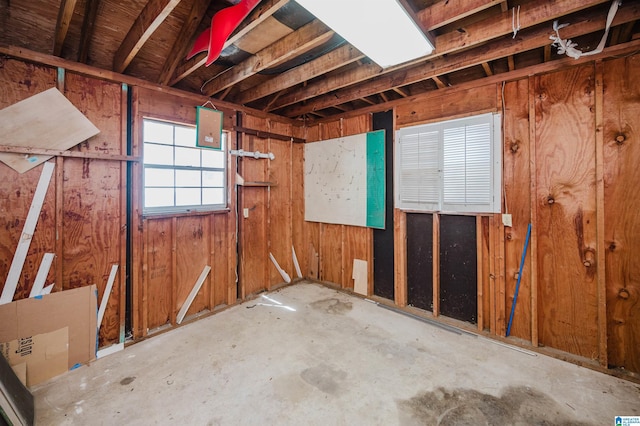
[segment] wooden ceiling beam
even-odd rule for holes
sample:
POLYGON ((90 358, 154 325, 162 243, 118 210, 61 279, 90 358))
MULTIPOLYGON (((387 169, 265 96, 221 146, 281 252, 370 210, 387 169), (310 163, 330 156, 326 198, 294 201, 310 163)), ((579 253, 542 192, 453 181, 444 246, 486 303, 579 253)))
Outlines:
POLYGON ((296 57, 330 40, 336 34, 319 20, 314 20, 299 29, 289 34, 238 64, 230 68, 209 82, 204 87, 204 95, 211 96, 252 76, 263 70, 296 57))
MULTIPOLYGON (((433 62, 439 56, 465 50, 512 33, 512 13, 508 11, 475 23, 456 31, 436 37, 436 50, 432 56, 428 57, 433 62)), ((374 63, 368 64, 339 74, 310 85, 305 89, 282 97, 274 109, 277 109, 336 90, 385 74, 409 67, 416 64, 425 62, 424 57, 408 63, 383 69, 374 63)), ((534 2, 521 6, 521 30, 543 23, 588 7, 602 3, 608 0, 559 0, 550 5, 546 3, 534 2)))
MULTIPOLYGON (((232 34, 223 46, 223 50, 234 43, 263 22, 288 3, 290 0, 265 0, 260 3, 240 25, 236 32, 232 34)), ((169 85, 172 86, 190 75, 206 63, 206 53, 201 53, 186 61, 176 69, 175 74, 169 85)))
POLYGON ((483 62, 481 65, 486 75, 489 76, 493 75, 493 71, 490 64, 487 62, 483 62))
POLYGON ((61 55, 63 45, 69 28, 77 0, 62 0, 60 6, 55 30, 53 54, 57 57, 61 55))
POLYGON ((509 55, 507 58, 508 64, 508 70, 511 71, 515 70, 515 64, 514 57, 513 55, 509 55))
POLYGON ((94 32, 98 8, 100 0, 87 0, 85 4, 85 10, 82 24, 78 54, 78 62, 85 64, 87 63, 90 45, 94 32))
POLYGON ((155 31, 164 21, 180 2, 180 0, 150 0, 143 9, 140 14, 136 19, 114 55, 113 68, 115 72, 122 73, 128 66, 139 51, 155 31))
POLYGON ((157 82, 162 85, 167 85, 170 81, 172 76, 180 62, 184 60, 200 24, 205 15, 211 0, 195 0, 190 11, 189 15, 183 24, 180 32, 174 43, 169 55, 166 59, 157 82))
POLYGON ((440 1, 416 13, 418 20, 418 24, 424 29, 431 31, 486 9, 505 2, 505 0, 467 0, 461 1, 440 1))
MULTIPOLYGON (((369 81, 320 96, 305 105, 296 105, 283 111, 285 116, 297 116, 316 109, 324 109, 335 103, 343 103, 373 95, 391 88, 412 84, 445 74, 474 66, 480 65, 484 62, 504 58, 517 53, 542 47, 549 44, 550 28, 537 27, 522 31, 516 39, 508 37, 444 58, 433 59, 401 70, 396 73, 382 75, 369 81)), ((585 12, 576 16, 563 18, 563 22, 572 24, 562 29, 562 37, 573 38, 594 32, 603 30, 606 22, 606 14, 590 12, 585 12)), ((614 23, 618 25, 640 19, 640 4, 632 4, 618 10, 614 23)))
POLYGON ((241 93, 233 100, 240 104, 245 104, 252 101, 286 89, 332 71, 366 57, 360 51, 350 45, 346 44, 335 49, 319 58, 313 60, 287 71, 246 90, 241 93))
POLYGON ((442 89, 449 86, 448 85, 448 84, 443 81, 444 79, 443 77, 435 76, 433 76, 432 79, 435 83, 438 88, 438 89, 442 89))
POLYGON ((404 90, 399 87, 394 87, 396 88, 392 88, 392 90, 399 94, 402 97, 407 97, 410 95, 404 91, 404 90))

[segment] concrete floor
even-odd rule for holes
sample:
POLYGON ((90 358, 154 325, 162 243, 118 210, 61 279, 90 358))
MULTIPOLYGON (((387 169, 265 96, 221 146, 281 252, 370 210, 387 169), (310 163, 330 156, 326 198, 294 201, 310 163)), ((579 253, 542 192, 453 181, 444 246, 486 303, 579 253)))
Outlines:
POLYGON ((35 390, 37 425, 185 424, 194 425, 404 425, 420 424, 461 425, 565 424, 614 425, 614 415, 640 415, 640 386, 635 384, 539 354, 524 353, 483 338, 454 333, 381 308, 371 303, 313 283, 287 287, 201 320, 134 345, 57 378, 35 390))

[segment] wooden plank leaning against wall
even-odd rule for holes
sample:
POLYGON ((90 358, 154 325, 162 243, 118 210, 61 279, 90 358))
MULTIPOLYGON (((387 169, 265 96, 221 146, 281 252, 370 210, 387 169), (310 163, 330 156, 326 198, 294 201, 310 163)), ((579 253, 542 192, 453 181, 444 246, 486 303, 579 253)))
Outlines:
MULTIPOLYGON (((296 251, 301 264, 303 275, 347 289, 353 289, 354 285, 352 277, 354 259, 367 260, 369 293, 372 294, 373 276, 373 233, 371 228, 344 225, 310 222, 304 221, 304 186, 302 178, 296 178, 293 183, 294 217, 294 241, 297 245, 296 251), (319 261, 318 269, 310 265, 313 251, 317 252, 319 261), (310 273, 315 270, 319 271, 317 277, 310 273)), ((364 115, 318 124, 307 129, 307 143, 348 136, 371 131, 371 117, 368 113, 364 115)), ((294 175, 302 177, 304 160, 304 146, 295 146, 293 155, 294 175)))
MULTIPOLYGON (((126 141, 122 110, 126 93, 121 84, 85 76, 59 68, 29 63, 21 60, 4 57, 0 60, 0 84, 3 94, 0 100, 0 107, 5 107, 55 86, 84 114, 101 130, 99 134, 71 149, 79 158, 59 157, 48 160, 56 163, 57 169, 48 190, 17 290, 15 299, 27 297, 44 253, 49 252, 57 255, 47 278, 47 283, 55 282, 54 292, 95 284, 102 298, 112 264, 120 264, 99 335, 99 347, 123 341, 125 316, 124 289, 126 270, 126 200, 124 196, 126 185, 126 162, 108 159, 109 155, 126 155, 126 141), (103 155, 103 159, 95 158, 95 154, 103 155)), ((0 193, 2 215, 0 215, 0 276, 6 276, 42 167, 36 167, 22 175, 0 163, 0 178, 3 183, 0 193)))
MULTIPOLYGON (((528 223, 533 223, 532 242, 525 264, 511 334, 522 342, 562 350, 567 358, 588 364, 623 368, 640 374, 640 290, 637 277, 640 263, 633 254, 640 250, 638 199, 632 192, 640 183, 640 175, 635 164, 638 158, 636 118, 640 112, 640 54, 628 57, 594 62, 506 82, 446 91, 444 95, 414 99, 396 106, 397 128, 491 111, 503 113, 503 181, 505 197, 502 209, 512 214, 513 227, 502 227, 500 215, 486 215, 478 222, 479 250, 479 328, 490 334, 504 336, 512 301, 528 223), (598 247, 604 247, 606 254, 598 253, 598 247), (599 77, 604 83, 595 84, 599 77)), ((396 286, 406 286, 406 275, 402 275, 402 249, 396 248, 397 264, 396 286)), ((396 228, 396 241, 406 241, 405 228, 396 228)), ((396 210, 396 217, 401 218, 406 213, 396 210)))

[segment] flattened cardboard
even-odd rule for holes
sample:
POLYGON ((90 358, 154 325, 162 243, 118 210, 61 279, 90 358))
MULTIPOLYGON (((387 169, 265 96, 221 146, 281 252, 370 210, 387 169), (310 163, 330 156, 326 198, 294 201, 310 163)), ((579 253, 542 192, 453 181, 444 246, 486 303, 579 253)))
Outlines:
POLYGON ((68 327, 68 369, 77 364, 83 364, 95 359, 96 351, 97 303, 97 291, 95 285, 91 285, 35 298, 23 299, 0 306, 0 342, 8 342, 24 337, 47 333, 68 327))
POLYGON ((26 364, 26 382, 22 382, 31 387, 64 373, 68 370, 68 326, 52 332, 24 337, 8 342, 0 343, 0 351, 12 367, 26 364))

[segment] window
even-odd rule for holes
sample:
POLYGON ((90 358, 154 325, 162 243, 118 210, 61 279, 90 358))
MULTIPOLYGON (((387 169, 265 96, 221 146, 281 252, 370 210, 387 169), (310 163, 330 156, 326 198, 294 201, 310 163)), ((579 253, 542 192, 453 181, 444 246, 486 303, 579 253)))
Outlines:
POLYGON ((501 153, 500 114, 484 114, 478 116, 404 128, 397 131, 396 138, 396 207, 407 210, 424 211, 439 211, 451 213, 485 213, 500 212, 501 153))
POLYGON ((196 127, 146 119, 143 120, 144 196, 144 213, 165 212, 183 212, 195 210, 213 210, 226 208, 226 134, 223 132, 222 147, 220 151, 196 147, 196 127))

